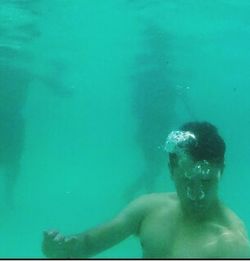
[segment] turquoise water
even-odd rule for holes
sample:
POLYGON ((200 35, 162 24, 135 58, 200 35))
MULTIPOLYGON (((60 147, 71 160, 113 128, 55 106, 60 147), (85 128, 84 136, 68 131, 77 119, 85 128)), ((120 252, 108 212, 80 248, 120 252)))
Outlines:
MULTIPOLYGON (((136 57, 143 53, 153 53, 152 48, 156 46, 159 55, 167 60, 162 69, 167 75, 169 87, 174 96, 165 102, 171 106, 170 126, 174 128, 189 120, 206 120, 215 124, 227 143, 226 168, 221 183, 221 197, 244 221, 249 231, 250 219, 247 207, 249 199, 248 189, 250 181, 248 175, 249 136, 250 122, 248 117, 250 106, 248 101, 249 69, 250 16, 250 3, 246 0, 133 0, 40 0, 26 1, 26 5, 19 5, 22 1, 13 1, 1 0, 0 21, 0 63, 25 69, 31 76, 21 110, 25 120, 25 129, 24 146, 21 158, 21 172, 15 187, 13 208, 1 204, 0 227, 0 257, 43 257, 41 250, 42 231, 53 227, 67 234, 76 233, 105 222, 111 218, 124 207, 127 201, 123 193, 143 171, 146 164, 140 147, 135 138, 139 120, 134 112, 135 86, 131 75, 137 75, 144 69, 145 63, 136 63, 136 57), (161 30, 155 36, 156 44, 147 45, 147 34, 144 29, 151 25, 161 30), (33 24, 37 33, 29 29, 22 31, 22 26, 33 24), (25 36, 32 34, 28 40, 20 36, 20 30, 25 36), (162 41, 161 34, 166 38, 166 42, 162 41)), ((98 257, 141 257, 139 244, 134 237, 98 255, 98 257)), ((168 176, 167 161, 156 183, 154 191, 173 191, 173 184, 168 176)), ((162 103, 157 89, 152 89, 151 97, 162 103)), ((142 87, 136 97, 139 101, 145 91, 142 87)), ((4 191, 4 180, 2 176, 0 189, 4 191)), ((155 64, 162 60, 151 57, 155 64)), ((158 108, 164 109, 165 104, 160 104, 158 108)))

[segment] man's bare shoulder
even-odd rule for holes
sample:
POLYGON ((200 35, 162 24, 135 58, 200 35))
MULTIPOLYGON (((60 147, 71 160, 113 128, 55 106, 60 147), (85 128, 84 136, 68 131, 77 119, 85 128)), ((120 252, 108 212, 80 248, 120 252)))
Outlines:
POLYGON ((176 193, 150 193, 152 194, 148 194, 141 196, 135 200, 134 201, 133 203, 138 205, 142 205, 149 206, 152 208, 158 207, 161 205, 168 205, 172 204, 178 200, 176 193))
POLYGON ((229 228, 229 229, 237 231, 244 234, 246 237, 247 235, 247 231, 244 223, 240 217, 231 209, 227 207, 223 206, 224 215, 224 219, 226 220, 227 225, 229 228))
POLYGON ((141 196, 134 200, 125 207, 118 215, 115 219, 116 223, 125 224, 130 227, 134 228, 131 230, 136 231, 136 235, 140 229, 140 226, 145 219, 153 213, 157 212, 157 213, 163 209, 169 209, 172 204, 173 206, 173 201, 175 201, 177 197, 172 193, 151 193, 153 194, 148 194, 141 196))
POLYGON ((144 217, 151 213, 159 210, 163 208, 166 209, 170 209, 174 207, 172 206, 175 206, 178 199, 176 195, 176 193, 153 193, 151 194, 147 194, 139 197, 130 203, 127 207, 125 213, 128 212, 138 215, 142 215, 144 217))

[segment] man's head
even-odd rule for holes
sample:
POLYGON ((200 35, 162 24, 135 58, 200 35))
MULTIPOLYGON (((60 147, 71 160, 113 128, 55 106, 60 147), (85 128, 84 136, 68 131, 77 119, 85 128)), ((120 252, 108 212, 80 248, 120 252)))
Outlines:
POLYGON ((177 192, 183 206, 189 210, 204 210, 210 207, 212 203, 217 200, 217 194, 218 182, 223 171, 224 165, 225 143, 218 133, 216 127, 207 122, 190 122, 183 125, 178 131, 174 131, 170 133, 167 139, 165 148, 169 153, 169 166, 172 178, 174 180, 177 192))

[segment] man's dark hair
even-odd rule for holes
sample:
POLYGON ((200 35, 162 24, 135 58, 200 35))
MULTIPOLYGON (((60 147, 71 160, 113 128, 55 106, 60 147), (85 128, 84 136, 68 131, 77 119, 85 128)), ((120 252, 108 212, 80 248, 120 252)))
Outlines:
MULTIPOLYGON (((224 156, 226 148, 225 142, 219 134, 217 128, 209 122, 188 122, 180 127, 180 131, 188 131, 194 134, 196 138, 197 142, 195 145, 191 144, 187 149, 194 161, 206 160, 211 163, 223 167, 224 165, 224 156)), ((169 158, 171 167, 173 167, 177 162, 177 155, 170 152, 169 158)))

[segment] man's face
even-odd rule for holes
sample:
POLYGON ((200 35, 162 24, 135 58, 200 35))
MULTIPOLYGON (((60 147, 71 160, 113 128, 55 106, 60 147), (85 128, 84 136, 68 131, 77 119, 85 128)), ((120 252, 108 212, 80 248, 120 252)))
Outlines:
POLYGON ((174 180, 178 196, 179 196, 182 206, 187 210, 193 212, 195 211, 196 213, 203 212, 209 208, 213 202, 217 200, 218 181, 219 181, 222 169, 212 164, 205 160, 201 161, 195 162, 189 157, 184 157, 179 159, 176 167, 172 171, 173 180, 174 180))

